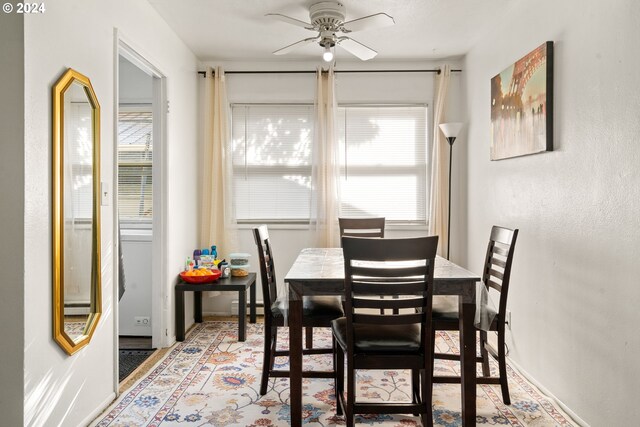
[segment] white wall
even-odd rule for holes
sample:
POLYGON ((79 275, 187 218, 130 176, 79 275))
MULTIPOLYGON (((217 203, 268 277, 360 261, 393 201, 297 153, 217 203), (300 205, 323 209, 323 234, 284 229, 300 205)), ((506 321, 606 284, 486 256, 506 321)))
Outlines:
MULTIPOLYGON (((345 73, 337 75, 336 87, 338 103, 422 103, 433 105, 434 73, 345 73)), ((306 102, 313 103, 315 95, 315 74, 226 74, 227 94, 230 103, 306 102)), ((270 235, 274 248, 276 268, 278 280, 282 281, 301 249, 313 246, 313 234, 304 226, 270 225, 270 235)), ((454 163, 453 191, 456 196, 453 201, 452 224, 463 224, 464 199, 459 192, 460 175, 464 169, 466 151, 459 149, 466 142, 462 136, 456 143, 456 157, 454 163)), ((212 66, 221 65, 227 70, 315 70, 317 63, 244 63, 230 62, 203 64, 212 66)), ((369 63, 356 62, 339 64, 336 68, 345 70, 362 69, 437 69, 442 63, 426 62, 390 63, 369 63)), ((451 78, 450 95, 447 116, 451 121, 464 121, 466 112, 462 106, 461 73, 453 73, 451 78)), ((226 293, 220 296, 203 299, 203 312, 210 314, 229 314, 231 309, 230 301, 238 299, 236 294, 226 293)), ((243 226, 239 231, 239 250, 252 254, 252 269, 258 272, 257 253, 250 226, 243 226)), ((462 243, 463 234, 458 234, 459 227, 454 226, 452 236, 452 258, 465 256, 462 243)), ((387 230, 388 237, 428 234, 426 229, 400 229, 387 230)), ((460 60, 448 61, 455 68, 460 68, 460 60)), ((429 139, 433 133, 430 115, 429 139)), ((187 326, 193 321, 187 316, 187 326)), ((262 292, 258 289, 258 300, 262 292)))
POLYGON ((152 238, 150 230, 122 230, 121 244, 122 246, 126 288, 119 305, 118 319, 120 336, 152 336, 151 326, 152 308, 152 279, 152 238), (135 323, 135 317, 149 317, 149 323, 140 325, 135 323))
POLYGON ((511 358, 591 426, 636 425, 640 416, 637 398, 640 394, 638 354, 640 350, 638 335, 640 292, 640 230, 638 216, 640 209, 640 149, 638 144, 640 105, 638 99, 640 58, 637 54, 640 37, 640 3, 634 0, 599 1, 593 0, 520 2, 493 32, 481 40, 467 56, 465 70, 470 124, 468 138, 468 257, 470 266, 479 271, 491 224, 520 228, 513 269, 509 306, 512 311, 512 331, 509 345, 511 358), (554 152, 494 162, 489 162, 490 79, 510 64, 549 39, 555 42, 554 152))
POLYGON ((148 104, 152 103, 153 91, 153 77, 147 74, 124 57, 119 56, 119 79, 118 84, 119 88, 119 102, 122 104, 148 104))
POLYGON ((22 392, 24 386, 23 369, 24 327, 25 321, 24 298, 24 268, 25 264, 24 225, 24 192, 25 188, 24 139, 24 20, 23 15, 13 14, 4 14, 0 19, 0 77, 0 91, 2 98, 0 105, 0 126, 2 138, 0 145, 0 194, 2 198, 2 206, 0 210, 0 234, 2 241, 0 248, 0 269, 3 275, 0 299, 0 339, 2 345, 2 353, 0 367, 0 412, 3 419, 2 423, 8 425, 21 425, 23 417, 22 392))
POLYGON ((173 337, 173 285, 184 253, 196 240, 195 210, 196 194, 185 184, 194 182, 196 178, 191 162, 196 156, 197 96, 196 59, 145 0, 119 0, 107 2, 72 0, 59 0, 43 14, 25 17, 24 33, 25 131, 24 144, 25 166, 25 257, 39 260, 25 265, 24 292, 24 422, 15 424, 76 426, 86 423, 96 410, 106 407, 116 391, 115 359, 114 277, 113 203, 102 208, 102 316, 90 344, 70 357, 52 340, 51 261, 51 86, 69 66, 90 77, 101 106, 101 142, 102 180, 114 187, 114 110, 116 46, 114 42, 114 29, 118 29, 128 43, 158 67, 167 77, 167 91, 170 104, 167 126, 167 228, 166 245, 168 253, 163 261, 168 282, 164 284, 168 297, 165 308, 169 312, 168 335, 173 337))

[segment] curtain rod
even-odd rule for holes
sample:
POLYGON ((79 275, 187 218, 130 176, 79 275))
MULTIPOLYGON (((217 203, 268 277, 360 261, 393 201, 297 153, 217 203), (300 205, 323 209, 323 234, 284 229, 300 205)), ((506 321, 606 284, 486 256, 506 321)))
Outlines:
MULTIPOLYGON (((407 69, 403 70, 334 70, 335 73, 436 73, 440 74, 440 69, 407 69)), ((269 71, 255 70, 245 70, 243 71, 225 71, 225 74, 315 74, 317 71, 309 70, 297 70, 283 71, 275 70, 269 71)), ((203 71, 198 71, 198 74, 205 76, 207 72, 203 71)), ((454 69, 450 72, 461 72, 461 69, 454 69)))

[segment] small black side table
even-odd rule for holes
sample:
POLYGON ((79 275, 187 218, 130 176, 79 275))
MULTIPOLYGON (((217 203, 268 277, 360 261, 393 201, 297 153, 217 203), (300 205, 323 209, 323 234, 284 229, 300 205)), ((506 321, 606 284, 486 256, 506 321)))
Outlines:
POLYGON ((244 277, 238 277, 222 278, 212 283, 202 284, 189 284, 182 281, 175 286, 176 336, 176 341, 184 341, 185 335, 185 318, 184 293, 188 291, 194 292, 194 319, 196 323, 202 323, 202 292, 207 291, 238 291, 239 302, 238 325, 239 323, 238 341, 245 341, 246 335, 246 290, 249 289, 250 293, 250 323, 256 323, 256 273, 250 273, 244 277))

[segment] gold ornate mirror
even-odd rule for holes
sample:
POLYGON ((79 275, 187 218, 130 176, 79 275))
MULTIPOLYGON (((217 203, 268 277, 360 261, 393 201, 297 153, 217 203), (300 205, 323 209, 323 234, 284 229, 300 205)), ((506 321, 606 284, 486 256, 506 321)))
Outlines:
POLYGON ((54 339, 68 354, 72 354, 89 343, 101 314, 100 221, 100 108, 89 78, 69 68, 57 82, 53 89, 53 255, 53 315, 54 339))

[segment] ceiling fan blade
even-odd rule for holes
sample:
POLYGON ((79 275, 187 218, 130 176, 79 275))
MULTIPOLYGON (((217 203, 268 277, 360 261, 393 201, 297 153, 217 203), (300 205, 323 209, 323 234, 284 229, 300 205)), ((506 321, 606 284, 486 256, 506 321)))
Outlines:
POLYGON ((394 18, 385 13, 379 13, 367 16, 343 23, 343 28, 344 28, 343 32, 353 32, 376 28, 380 28, 390 26, 395 24, 394 18))
POLYGON ((269 13, 265 15, 281 21, 287 23, 304 28, 310 30, 314 29, 312 24, 299 20, 298 19, 281 14, 275 13, 269 13))
POLYGON ((287 53, 293 50, 313 42, 319 41, 320 37, 311 37, 313 38, 308 38, 304 39, 282 48, 273 52, 273 54, 278 55, 282 55, 287 53))
POLYGON ((377 55, 376 51, 350 38, 346 37, 340 37, 338 41, 338 45, 350 53, 362 60, 369 60, 377 55))

